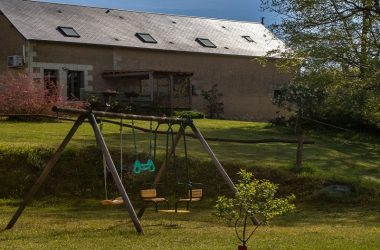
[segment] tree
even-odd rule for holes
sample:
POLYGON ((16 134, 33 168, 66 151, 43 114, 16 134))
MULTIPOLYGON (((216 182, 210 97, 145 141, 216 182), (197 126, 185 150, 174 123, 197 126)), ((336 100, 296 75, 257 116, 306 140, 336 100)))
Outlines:
POLYGON ((296 116, 295 130, 297 135, 300 131, 300 119, 308 116, 313 117, 313 114, 317 112, 321 104, 324 100, 324 92, 319 89, 319 88, 301 84, 291 83, 291 84, 283 86, 279 91, 278 95, 274 97, 273 102, 277 106, 285 109, 290 112, 295 112, 296 116))
POLYGON ((48 114, 52 113, 52 107, 57 106, 72 107, 79 108, 83 106, 83 102, 72 102, 64 101, 59 94, 60 87, 52 84, 48 88, 42 83, 35 82, 32 78, 24 74, 15 75, 7 74, 0 78, 0 113, 7 114, 48 114))
POLYGON ((215 119, 221 118, 221 114, 225 113, 224 112, 224 105, 222 101, 220 101, 220 99, 223 95, 222 93, 218 91, 218 87, 215 83, 210 90, 206 91, 202 91, 202 95, 207 102, 208 116, 210 118, 217 118, 215 119))
MULTIPOLYGON (((295 83, 317 87, 324 90, 326 94, 326 99, 320 110, 325 117, 348 116, 354 119, 374 121, 375 117, 380 111, 380 24, 379 1, 375 0, 262 0, 262 8, 279 14, 282 18, 282 22, 271 26, 271 30, 284 40, 289 49, 281 53, 284 60, 279 63, 281 67, 293 70, 295 83)), ((270 53, 277 53, 280 51, 273 51, 270 53)))
POLYGON ((239 173, 240 180, 236 187, 237 187, 238 193, 232 198, 228 198, 224 196, 219 196, 215 208, 216 210, 215 215, 220 218, 224 218, 229 224, 233 223, 235 228, 235 232, 239 240, 246 246, 247 241, 253 236, 259 226, 263 224, 267 224, 273 218, 287 213, 295 209, 295 206, 291 203, 295 198, 294 194, 284 198, 276 198, 276 194, 279 186, 266 180, 253 179, 253 174, 241 169, 239 173), (248 224, 252 216, 258 217, 263 222, 258 225, 257 224, 249 234, 248 230, 248 224), (240 220, 242 220, 243 225, 241 235, 238 231, 238 228, 240 220))

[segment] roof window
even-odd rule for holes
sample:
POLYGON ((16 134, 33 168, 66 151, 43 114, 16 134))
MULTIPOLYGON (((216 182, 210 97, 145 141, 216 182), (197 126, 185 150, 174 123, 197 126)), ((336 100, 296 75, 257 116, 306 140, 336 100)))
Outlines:
POLYGON ((57 29, 61 34, 67 37, 74 37, 79 38, 80 36, 75 30, 73 27, 66 27, 58 26, 57 29))
POLYGON ((242 38, 243 38, 249 42, 254 43, 252 42, 256 42, 249 36, 242 36, 242 38))
POLYGON ((195 40, 199 43, 204 47, 213 48, 217 48, 217 46, 208 39, 204 38, 198 38, 195 40))
POLYGON ((157 43, 157 42, 150 34, 146 33, 137 33, 135 34, 142 42, 147 43, 157 43))

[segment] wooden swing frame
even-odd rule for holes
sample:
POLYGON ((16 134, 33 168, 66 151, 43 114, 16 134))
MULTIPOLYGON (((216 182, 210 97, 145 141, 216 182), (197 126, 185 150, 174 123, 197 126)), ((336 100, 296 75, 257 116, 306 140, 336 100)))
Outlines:
MULTIPOLYGON (((98 126, 96 117, 117 118, 146 121, 152 121, 175 124, 184 124, 187 126, 181 126, 175 137, 174 143, 169 152, 169 159, 173 154, 180 139, 185 133, 184 127, 189 126, 192 130, 195 136, 200 142, 212 161, 218 171, 226 182, 234 195, 238 192, 234 184, 205 139, 199 130, 195 125, 191 119, 136 115, 96 111, 92 110, 54 107, 53 110, 55 112, 72 115, 78 115, 77 119, 68 133, 49 161, 46 164, 41 174, 27 194, 17 210, 7 225, 5 230, 10 230, 14 226, 26 207, 28 205, 47 178, 53 168, 62 155, 64 150, 82 123, 87 119, 91 126, 94 132, 97 144, 100 148, 105 159, 108 168, 112 175, 120 195, 123 200, 127 210, 136 230, 141 235, 145 234, 139 219, 143 216, 146 208, 145 202, 137 214, 128 196, 120 178, 103 136, 98 126)), ((158 171, 153 184, 153 188, 156 188, 167 168, 167 163, 165 159, 158 171)), ((260 223, 255 217, 251 217, 255 225, 260 223)))

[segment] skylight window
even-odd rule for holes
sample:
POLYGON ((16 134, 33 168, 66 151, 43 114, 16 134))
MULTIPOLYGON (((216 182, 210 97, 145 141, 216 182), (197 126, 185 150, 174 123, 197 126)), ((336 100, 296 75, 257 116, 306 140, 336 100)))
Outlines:
POLYGON ((70 27, 66 27, 58 26, 57 29, 61 34, 67 37, 74 37, 79 38, 80 36, 75 30, 74 28, 70 27))
POLYGON ((217 48, 217 46, 208 39, 204 38, 198 38, 195 40, 199 43, 204 47, 213 48, 217 48))
POLYGON ((142 42, 147 43, 157 43, 157 42, 150 34, 146 33, 136 33, 136 35, 142 42))
POLYGON ((249 36, 242 36, 242 38, 243 38, 249 42, 254 43, 255 41, 249 36))

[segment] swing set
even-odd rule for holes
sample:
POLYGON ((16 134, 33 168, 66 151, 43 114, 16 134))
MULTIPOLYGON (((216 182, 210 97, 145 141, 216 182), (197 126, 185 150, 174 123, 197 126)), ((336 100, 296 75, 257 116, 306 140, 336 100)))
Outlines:
MULTIPOLYGON (((176 147, 183 136, 187 174, 188 179, 186 183, 180 182, 177 180, 178 184, 186 184, 188 188, 188 192, 187 197, 179 197, 175 204, 175 211, 178 207, 178 204, 183 202, 187 204, 187 208, 189 208, 190 203, 202 200, 203 196, 203 189, 194 187, 197 183, 192 183, 190 179, 185 130, 189 126, 194 134, 210 157, 213 163, 233 193, 236 194, 237 190, 234 184, 197 127, 195 125, 191 119, 150 116, 135 115, 97 111, 93 111, 90 109, 79 109, 54 107, 53 112, 79 116, 60 145, 45 166, 41 174, 36 181, 5 228, 5 230, 11 230, 29 203, 43 184, 53 168, 62 155, 64 150, 82 123, 87 120, 91 125, 95 135, 96 141, 102 152, 105 170, 105 188, 107 169, 111 174, 121 197, 111 201, 112 205, 116 203, 124 204, 138 234, 144 234, 140 219, 144 214, 147 204, 151 202, 155 204, 157 211, 159 202, 169 203, 166 199, 157 196, 156 188, 170 164, 171 159, 173 163, 176 177, 178 178, 177 166, 175 165, 176 147), (132 134, 134 139, 136 159, 133 165, 133 172, 136 174, 146 171, 151 172, 158 170, 155 175, 151 189, 140 190, 140 196, 144 204, 137 214, 122 183, 123 165, 123 148, 120 146, 120 175, 111 156, 100 127, 97 122, 97 118, 100 119, 106 118, 121 119, 120 126, 120 143, 123 144, 123 139, 122 126, 132 127, 132 134), (146 163, 142 163, 137 156, 137 152, 135 126, 134 121, 150 121, 150 151, 148 159, 146 163), (168 124, 170 129, 165 133, 167 136, 166 157, 160 167, 156 167, 154 163, 156 151, 156 137, 159 132, 158 128, 160 124, 168 124), (154 132, 152 128, 152 122, 156 122, 159 124, 154 132), (132 120, 132 125, 123 124, 123 120, 132 120), (176 133, 173 128, 174 123, 180 126, 176 133), (155 134, 154 145, 154 151, 152 143, 152 134, 155 134), (169 137, 171 138, 171 144, 169 148, 169 137)), ((259 223, 255 218, 251 218, 255 223, 259 223)))
MULTIPOLYGON (((169 144, 174 145, 174 135, 173 124, 168 123, 168 128, 166 132, 166 163, 172 161, 172 167, 174 171, 177 185, 186 185, 188 193, 186 197, 180 196, 178 190, 176 190, 176 197, 175 208, 174 210, 170 210, 169 200, 162 197, 158 197, 157 190, 156 188, 144 189, 140 190, 140 199, 146 204, 153 203, 156 211, 158 213, 159 203, 166 203, 167 210, 159 210, 163 212, 169 212, 182 213, 189 212, 191 203, 203 200, 203 188, 193 189, 194 185, 204 186, 200 183, 195 183, 190 180, 190 171, 188 158, 186 134, 183 135, 185 162, 185 166, 187 173, 187 182, 181 182, 179 177, 175 151, 174 149, 171 160, 168 153, 169 151, 169 144), (182 202, 186 202, 186 210, 178 210, 178 204, 182 202)), ((137 154, 136 129, 134 121, 133 119, 130 128, 131 126, 135 158, 131 171, 133 175, 138 175, 143 172, 154 173, 156 170, 155 163, 156 159, 157 139, 158 129, 162 123, 158 123, 156 128, 153 132, 153 122, 150 120, 149 139, 149 153, 147 163, 141 163, 137 154)), ((107 167, 104 161, 103 163, 104 167, 104 178, 106 199, 101 201, 101 205, 120 205, 124 203, 122 197, 118 197, 113 200, 108 200, 107 179, 107 167)), ((123 126, 129 126, 124 124, 122 118, 119 123, 120 129, 120 179, 123 179, 123 169, 128 170, 123 164, 123 126)), ((114 124, 118 124, 116 122, 107 120, 101 120, 100 125, 100 130, 102 131, 104 121, 105 122, 109 122, 114 124)), ((185 130, 181 123, 182 130, 185 130)))

